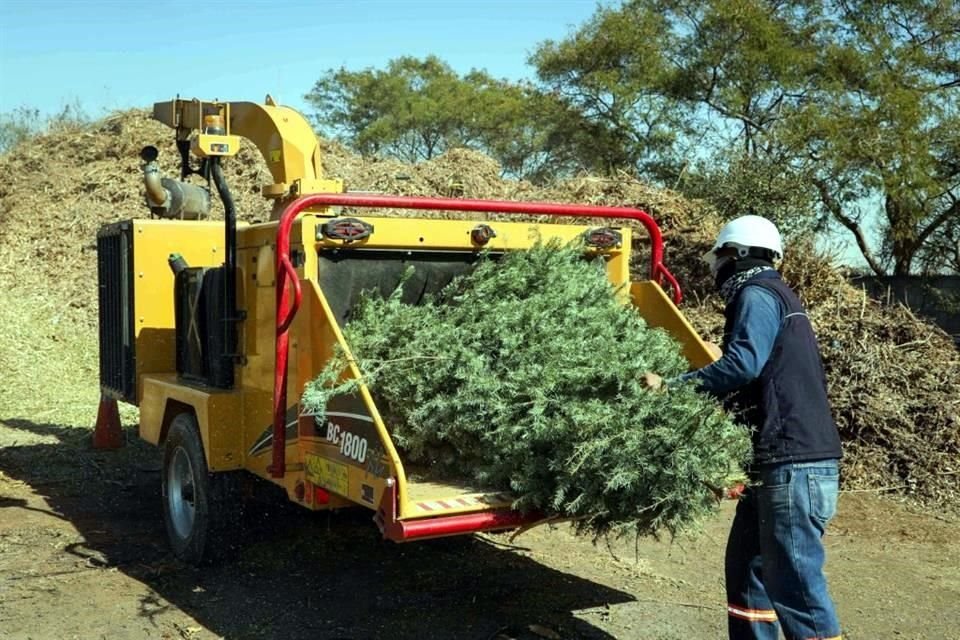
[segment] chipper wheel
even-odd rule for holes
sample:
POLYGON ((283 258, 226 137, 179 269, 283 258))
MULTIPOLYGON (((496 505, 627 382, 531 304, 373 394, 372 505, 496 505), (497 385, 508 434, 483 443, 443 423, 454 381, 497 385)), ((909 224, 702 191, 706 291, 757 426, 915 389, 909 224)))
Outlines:
POLYGON ((162 486, 164 518, 168 536, 175 555, 186 563, 197 564, 221 559, 240 533, 241 495, 238 486, 237 471, 209 474, 196 421, 192 414, 182 413, 174 418, 165 443, 162 486))

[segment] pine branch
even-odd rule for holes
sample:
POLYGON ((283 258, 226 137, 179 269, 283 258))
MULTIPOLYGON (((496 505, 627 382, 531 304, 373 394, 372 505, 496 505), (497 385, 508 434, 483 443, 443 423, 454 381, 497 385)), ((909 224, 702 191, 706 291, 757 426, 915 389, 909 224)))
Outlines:
MULTIPOLYGON (((570 521, 577 530, 593 534, 674 532, 692 525, 717 507, 710 487, 727 486, 742 475, 740 468, 749 453, 749 437, 710 399, 681 384, 666 394, 650 392, 639 380, 646 370, 674 376, 688 368, 676 343, 662 330, 649 328, 633 308, 619 303, 599 261, 586 261, 581 248, 550 245, 481 260, 474 271, 458 279, 419 306, 403 305, 398 291, 386 299, 363 295, 343 333, 404 457, 444 475, 466 475, 476 484, 516 495, 516 509, 542 512, 547 519, 570 521)), ((308 386, 302 401, 311 413, 322 414, 333 395, 357 392, 357 384, 336 384, 348 362, 339 350, 319 377, 308 386)))

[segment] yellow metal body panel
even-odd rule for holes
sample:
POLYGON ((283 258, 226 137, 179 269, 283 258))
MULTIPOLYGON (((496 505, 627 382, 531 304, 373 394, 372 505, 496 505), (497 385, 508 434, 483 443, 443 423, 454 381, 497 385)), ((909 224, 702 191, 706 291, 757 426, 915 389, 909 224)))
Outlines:
POLYGON ((226 156, 232 156, 238 153, 240 146, 240 140, 239 136, 229 135, 198 134, 192 138, 191 145, 191 151, 199 157, 226 156))
POLYGON ((168 264, 169 254, 180 253, 190 266, 218 266, 224 262, 224 234, 222 222, 202 221, 132 220, 133 234, 134 315, 136 346, 136 378, 138 382, 137 399, 142 399, 142 376, 152 373, 172 373, 175 369, 174 296, 174 276, 168 264))
POLYGON ((218 389, 203 389, 180 384, 175 374, 147 375, 142 380, 145 395, 140 406, 140 437, 154 444, 159 444, 165 436, 164 432, 175 415, 188 407, 194 411, 200 431, 208 466, 211 471, 224 471, 242 468, 244 460, 240 436, 244 415, 242 394, 218 389))
POLYGON ((665 329, 681 344, 684 356, 694 369, 701 368, 715 361, 716 356, 659 285, 652 281, 634 282, 630 290, 633 303, 649 325, 665 329))
MULTIPOLYGON (((363 434, 355 435, 363 440, 363 456, 349 454, 337 436, 324 438, 335 418, 329 416, 325 424, 318 426, 312 416, 300 416, 299 431, 301 449, 307 463, 307 479, 353 502, 373 508, 379 505, 388 481, 392 478, 404 478, 403 467, 398 453, 368 389, 364 385, 359 388, 359 398, 367 414, 360 419, 369 425, 363 434)), ((294 338, 291 342, 288 396, 296 404, 305 385, 315 377, 333 354, 334 345, 338 345, 350 358, 350 350, 322 291, 313 279, 302 281, 304 302, 291 327, 294 338)), ((343 375, 344 379, 355 379, 361 376, 359 371, 353 363, 343 375)))
MULTIPOLYGON (((357 218, 373 225, 374 231, 369 237, 359 241, 347 242, 320 236, 316 246, 318 250, 336 248, 391 250, 458 251, 479 251, 472 243, 469 235, 479 222, 463 220, 416 219, 391 217, 363 217, 357 218)), ((564 244, 578 240, 589 227, 582 225, 544 224, 494 221, 488 223, 497 234, 483 249, 494 251, 503 251, 529 249, 537 243, 557 240, 564 244)), ((621 228, 622 248, 594 252, 603 254, 607 261, 607 272, 612 285, 619 287, 629 284, 629 248, 631 241, 631 228, 621 228)), ((317 227, 327 221, 308 215, 302 223, 302 232, 306 238, 317 238, 317 227)))

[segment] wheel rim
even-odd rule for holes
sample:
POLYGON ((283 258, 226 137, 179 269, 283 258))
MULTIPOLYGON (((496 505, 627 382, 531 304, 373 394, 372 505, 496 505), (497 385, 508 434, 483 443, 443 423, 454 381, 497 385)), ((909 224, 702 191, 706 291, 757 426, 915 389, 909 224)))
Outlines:
POLYGON ((178 447, 174 452, 173 459, 168 469, 167 484, 168 488, 167 495, 168 508, 171 522, 176 533, 182 540, 189 537, 193 529, 196 509, 195 481, 194 470, 187 454, 183 448, 178 447))

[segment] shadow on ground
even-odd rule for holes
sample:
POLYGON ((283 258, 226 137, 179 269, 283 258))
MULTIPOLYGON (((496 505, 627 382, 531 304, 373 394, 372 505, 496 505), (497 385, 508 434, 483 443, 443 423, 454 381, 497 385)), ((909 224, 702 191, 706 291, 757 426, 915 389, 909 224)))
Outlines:
POLYGON ((21 518, 31 511, 68 521, 79 533, 43 569, 51 572, 89 568, 118 570, 145 584, 137 613, 149 626, 172 607, 186 613, 213 633, 229 638, 340 639, 449 639, 538 638, 528 628, 534 624, 557 630, 563 638, 610 638, 614 637, 576 617, 573 612, 634 600, 631 595, 541 565, 515 549, 487 538, 467 537, 399 545, 382 540, 366 509, 314 514, 289 506, 254 507, 243 528, 244 546, 222 565, 198 569, 177 562, 168 549, 161 516, 159 451, 139 441, 131 430, 126 448, 113 452, 93 451, 89 444, 90 431, 53 424, 39 424, 23 419, 0 419, 9 428, 56 439, 57 443, 16 445, 0 449, 0 472, 27 485, 46 502, 7 497, 0 499, 0 520, 21 518))

